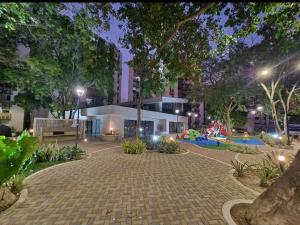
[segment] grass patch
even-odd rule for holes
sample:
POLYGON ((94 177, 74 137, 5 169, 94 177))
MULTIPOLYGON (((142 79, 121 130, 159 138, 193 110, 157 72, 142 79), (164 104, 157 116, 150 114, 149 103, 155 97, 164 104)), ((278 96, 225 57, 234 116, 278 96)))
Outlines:
POLYGON ((50 167, 54 165, 60 164, 66 162, 64 161, 53 161, 49 162, 42 162, 30 164, 23 172, 24 177, 30 176, 29 175, 46 168, 50 167))

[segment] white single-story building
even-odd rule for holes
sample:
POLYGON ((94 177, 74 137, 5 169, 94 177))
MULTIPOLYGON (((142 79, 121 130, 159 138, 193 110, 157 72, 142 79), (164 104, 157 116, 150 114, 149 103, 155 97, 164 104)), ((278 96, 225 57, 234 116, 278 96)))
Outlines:
MULTIPOLYGON (((137 109, 133 108, 115 105, 108 105, 102 106, 89 108, 85 108, 80 110, 80 116, 79 116, 81 120, 86 120, 86 136, 92 136, 96 137, 110 132, 119 133, 119 137, 122 138, 132 137, 135 136, 136 124, 137 113, 137 109)), ((178 115, 146 110, 141 110, 141 128, 140 128, 142 135, 147 135, 158 134, 165 135, 176 134, 176 129, 180 132, 188 128, 188 117, 178 115)), ((77 118, 78 113, 73 117, 77 118)))

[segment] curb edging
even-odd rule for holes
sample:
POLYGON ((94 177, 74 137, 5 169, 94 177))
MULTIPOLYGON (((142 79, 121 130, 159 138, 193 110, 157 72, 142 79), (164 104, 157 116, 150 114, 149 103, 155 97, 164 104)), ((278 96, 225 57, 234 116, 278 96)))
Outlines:
POLYGON ((231 200, 224 203, 222 207, 222 213, 224 218, 228 225, 237 225, 233 219, 231 215, 231 208, 235 205, 241 203, 246 203, 250 204, 254 201, 253 200, 241 199, 233 199, 235 200, 231 200))

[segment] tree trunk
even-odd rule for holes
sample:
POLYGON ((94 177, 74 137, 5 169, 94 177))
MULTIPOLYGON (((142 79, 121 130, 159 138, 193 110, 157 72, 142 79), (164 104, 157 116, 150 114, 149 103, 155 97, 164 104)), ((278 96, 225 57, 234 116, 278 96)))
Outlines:
POLYGON ((226 124, 227 136, 229 136, 229 138, 232 134, 231 118, 231 116, 229 110, 228 112, 227 110, 225 122, 226 124))
POLYGON ((140 137, 140 133, 141 121, 141 113, 142 101, 142 97, 140 92, 137 100, 137 116, 136 131, 136 139, 137 141, 140 137))
POLYGON ((277 180, 264 192, 250 205, 245 214, 245 218, 250 225, 300 225, 300 149, 295 157, 294 161, 292 163, 285 173, 277 180))
POLYGON ((274 102, 271 103, 272 107, 272 117, 274 121, 275 125, 275 128, 278 134, 281 134, 282 132, 281 128, 280 127, 277 113, 276 108, 276 103, 274 102))

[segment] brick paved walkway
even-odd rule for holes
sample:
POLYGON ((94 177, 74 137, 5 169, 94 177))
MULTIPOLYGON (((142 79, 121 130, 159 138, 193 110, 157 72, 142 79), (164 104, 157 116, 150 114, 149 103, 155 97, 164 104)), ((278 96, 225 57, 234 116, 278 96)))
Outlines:
POLYGON ((184 225, 188 224, 207 225, 225 225, 221 209, 223 204, 228 200, 241 198, 252 199, 256 197, 232 181, 228 174, 230 167, 212 160, 191 153, 178 155, 172 155, 150 152, 139 155, 127 155, 122 153, 119 147, 112 148, 102 151, 99 145, 97 151, 90 158, 65 164, 36 175, 28 180, 28 195, 24 203, 11 210, 8 215, 0 215, 0 225, 14 225, 18 224, 27 225, 61 224, 84 225, 98 224, 111 225, 133 225, 137 224, 146 225, 184 225))

